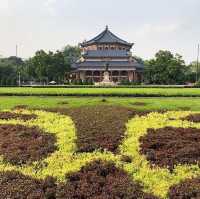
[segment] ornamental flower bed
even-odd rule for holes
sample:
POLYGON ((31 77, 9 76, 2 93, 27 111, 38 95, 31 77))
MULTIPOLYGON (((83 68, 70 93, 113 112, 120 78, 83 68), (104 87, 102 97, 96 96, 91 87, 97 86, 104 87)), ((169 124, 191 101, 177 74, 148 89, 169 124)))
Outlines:
POLYGON ((110 106, 102 105, 100 106, 92 106, 76 108, 66 109, 50 109, 47 111, 59 112, 63 114, 67 115, 71 117, 75 125, 76 129, 76 134, 77 138, 76 142, 77 148, 77 152, 92 152, 96 150, 101 150, 101 151, 105 150, 110 151, 117 154, 118 147, 121 143, 123 139, 126 128, 126 122, 137 114, 141 114, 141 113, 134 111, 129 108, 124 107, 110 106))
POLYGON ((26 164, 36 161, 37 161, 48 156, 48 155, 56 150, 56 145, 55 147, 56 140, 54 135, 52 135, 42 132, 41 131, 38 127, 27 127, 22 125, 16 124, 18 125, 8 124, 3 124, 1 125, 0 126, 0 153, 3 157, 4 161, 6 161, 10 163, 15 165, 26 164))
POLYGON ((156 129, 148 129, 146 136, 140 138, 141 148, 141 153, 145 154, 148 161, 150 161, 152 165, 157 165, 161 167, 166 167, 173 170, 176 165, 183 164, 195 164, 196 162, 200 162, 200 129, 194 128, 168 127, 156 129))
POLYGON ((36 119, 37 116, 34 114, 26 114, 14 113, 8 112, 4 111, 6 112, 1 112, 0 115, 0 119, 3 120, 18 119, 25 121, 33 119, 36 119))
POLYGON ((176 199, 183 198, 200 198, 200 178, 198 177, 199 178, 189 179, 184 181, 177 185, 175 185, 170 188, 169 197, 170 198, 176 199))
MULTIPOLYGON (((126 164, 124 168, 128 173, 132 175, 133 179, 140 181, 144 186, 146 192, 150 192, 161 198, 174 198, 174 196, 169 195, 170 188, 188 179, 200 176, 199 159, 200 154, 195 154, 198 149, 196 142, 198 142, 200 123, 188 121, 186 118, 194 113, 187 111, 180 111, 178 112, 151 113, 146 116, 138 117, 133 118, 127 125, 126 137, 122 145, 120 146, 121 150, 121 154, 124 154, 132 158, 132 163, 126 164), (186 149, 183 143, 187 140, 184 140, 184 134, 191 139, 186 141, 186 149), (183 137, 176 137, 180 134, 183 137), (180 147, 178 151, 176 147, 180 147), (169 138, 173 135, 174 137, 169 138)), ((178 198, 187 198, 184 195, 188 196, 187 189, 182 197, 178 198)))
POLYGON ((200 129, 200 124, 197 120, 189 119, 194 117, 194 113, 189 111, 154 113, 142 115, 129 109, 103 106, 101 107, 91 107, 77 108, 73 110, 64 110, 63 114, 45 111, 16 109, 17 110, 7 110, 0 113, 3 115, 13 115, 13 117, 0 119, 0 198, 35 198, 62 199, 60 198, 79 199, 97 199, 122 198, 126 199, 133 198, 159 199, 194 198, 199 198, 199 184, 200 170, 199 163, 200 155, 199 151, 200 129), (23 117, 16 117, 16 115, 35 115, 24 121, 23 117), (95 122, 92 124, 90 123, 93 118, 95 122), (83 142, 83 146, 81 149, 81 142, 83 142), (87 150, 91 147, 92 150, 87 150))

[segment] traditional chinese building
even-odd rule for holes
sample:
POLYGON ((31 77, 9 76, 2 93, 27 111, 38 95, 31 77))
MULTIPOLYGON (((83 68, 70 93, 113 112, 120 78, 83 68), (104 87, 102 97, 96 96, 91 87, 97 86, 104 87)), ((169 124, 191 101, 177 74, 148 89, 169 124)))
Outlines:
POLYGON ((115 35, 106 27, 104 31, 94 38, 88 41, 86 41, 80 44, 82 51, 82 57, 77 63, 73 64, 72 69, 73 69, 72 73, 74 78, 83 80, 88 80, 96 82, 99 82, 103 80, 103 75, 106 68, 109 72, 110 80, 114 82, 119 82, 123 80, 135 81, 136 82, 141 82, 143 78, 143 65, 139 63, 132 55, 131 50, 134 44, 125 41, 121 39, 115 35))

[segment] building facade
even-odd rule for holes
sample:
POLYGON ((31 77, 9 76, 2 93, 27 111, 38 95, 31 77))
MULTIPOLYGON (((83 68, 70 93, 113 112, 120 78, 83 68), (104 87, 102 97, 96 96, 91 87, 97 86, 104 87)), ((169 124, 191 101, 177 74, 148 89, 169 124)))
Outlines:
POLYGON ((72 65, 72 70, 71 77, 77 79, 81 79, 82 81, 86 81, 101 82, 103 79, 103 75, 106 69, 109 72, 110 80, 114 82, 120 82, 126 80, 133 82, 141 82, 143 79, 143 72, 144 66, 137 61, 132 55, 131 50, 134 44, 133 43, 129 43, 121 39, 115 35, 107 27, 104 31, 94 38, 88 41, 81 43, 82 55, 81 59, 76 62, 76 63, 72 65))

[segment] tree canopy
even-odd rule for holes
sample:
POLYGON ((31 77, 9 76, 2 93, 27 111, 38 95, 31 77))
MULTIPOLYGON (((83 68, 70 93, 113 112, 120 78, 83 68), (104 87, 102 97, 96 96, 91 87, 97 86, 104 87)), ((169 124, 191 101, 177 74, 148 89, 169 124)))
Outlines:
MULTIPOLYGON (((0 57, 0 85, 17 85, 19 72, 21 77, 21 81, 25 83, 31 81, 43 84, 47 84, 52 81, 60 84, 64 83, 65 78, 65 74, 71 70, 71 65, 78 60, 81 56, 81 49, 77 46, 72 46, 68 45, 61 50, 62 51, 50 52, 52 51, 46 52, 42 50, 37 51, 34 56, 24 61, 20 58, 14 56, 7 58, 0 57)), ((160 50, 155 56, 154 58, 146 61, 139 57, 134 57, 138 62, 145 65, 145 69, 144 78, 146 84, 183 84, 187 82, 196 82, 196 73, 197 69, 196 66, 196 62, 193 62, 187 66, 184 61, 181 55, 177 54, 173 54, 169 51, 160 50)), ((200 77, 200 72, 198 72, 198 77, 200 77)))
POLYGON ((156 52, 155 58, 152 59, 145 62, 146 67, 145 68, 145 79, 146 83, 153 84, 181 84, 185 83, 186 79, 186 75, 188 68, 187 68, 183 59, 181 55, 177 54, 173 55, 170 51, 166 51, 160 50, 157 54, 156 52))
POLYGON ((52 81, 54 81, 58 83, 64 83, 65 77, 66 72, 70 71, 71 67, 71 64, 77 60, 80 57, 81 53, 80 48, 76 46, 71 46, 67 45, 62 51, 57 51, 54 53, 50 51, 48 53, 43 50, 37 51, 34 56, 25 62, 25 65, 23 69, 24 70, 24 76, 26 76, 25 74, 28 74, 27 79, 36 81, 47 84, 52 81))
POLYGON ((17 80, 18 72, 19 72, 21 67, 23 64, 24 63, 22 59, 17 57, 11 56, 13 57, 4 58, 0 58, 0 85, 15 85, 17 84, 17 80))

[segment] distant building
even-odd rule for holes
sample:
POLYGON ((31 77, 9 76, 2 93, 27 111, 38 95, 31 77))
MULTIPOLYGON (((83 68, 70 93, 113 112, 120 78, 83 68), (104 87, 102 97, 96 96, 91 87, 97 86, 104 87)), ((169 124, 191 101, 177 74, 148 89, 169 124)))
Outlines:
POLYGON ((118 82, 125 80, 133 81, 137 82, 141 82, 143 78, 143 65, 137 62, 137 60, 132 56, 131 49, 134 44, 133 43, 129 43, 119 38, 115 35, 107 27, 104 31, 94 38, 88 41, 86 41, 80 44, 82 49, 82 58, 76 63, 72 65, 72 70, 71 77, 74 79, 88 80, 96 82, 100 82, 103 78, 103 74, 106 69, 109 71, 111 81, 118 82))

